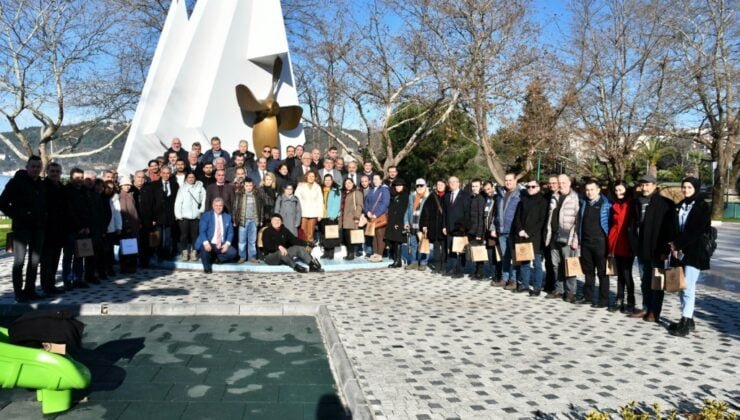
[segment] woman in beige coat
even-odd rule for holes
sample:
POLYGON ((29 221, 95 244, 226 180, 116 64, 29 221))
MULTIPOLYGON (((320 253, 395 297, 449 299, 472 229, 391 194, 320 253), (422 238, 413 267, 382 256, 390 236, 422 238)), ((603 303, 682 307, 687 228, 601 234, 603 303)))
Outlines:
POLYGON ((316 183, 316 172, 310 171, 304 175, 303 182, 300 182, 296 188, 295 195, 299 200, 302 212, 301 217, 301 229, 304 233, 306 241, 314 242, 314 233, 317 223, 323 218, 324 210, 324 201, 323 197, 322 186, 316 183))
POLYGON ((351 179, 347 178, 344 182, 343 189, 341 220, 347 254, 344 258, 346 260, 354 260, 355 252, 363 245, 359 244, 355 245, 351 244, 351 230, 359 229, 360 219, 363 213, 363 205, 364 197, 363 193, 359 190, 351 179))

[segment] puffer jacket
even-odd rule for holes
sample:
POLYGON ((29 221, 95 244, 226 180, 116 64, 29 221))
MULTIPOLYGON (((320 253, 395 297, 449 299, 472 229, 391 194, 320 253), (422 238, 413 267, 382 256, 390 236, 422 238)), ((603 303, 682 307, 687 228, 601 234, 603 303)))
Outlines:
POLYGON ((510 194, 508 201, 506 199, 506 191, 500 190, 498 196, 497 195, 495 221, 498 234, 506 235, 510 233, 511 228, 515 213, 520 200, 520 190, 517 186, 510 194))
POLYGON ((342 196, 341 192, 338 187, 332 187, 328 192, 326 201, 324 204, 324 210, 325 212, 324 217, 327 219, 334 220, 340 218, 341 208, 341 200, 342 196))
POLYGON ((546 231, 545 246, 550 245, 551 242, 555 241, 568 244, 572 244, 576 236, 577 221, 580 208, 580 202, 578 194, 572 190, 566 197, 559 212, 558 225, 558 232, 552 232, 552 217, 554 209, 557 207, 561 194, 559 193, 553 194, 550 203, 550 207, 547 220, 546 231))
MULTIPOLYGON (((599 222, 605 237, 608 237, 609 231, 609 219, 611 204, 609 200, 602 193, 599 197, 600 205, 600 213, 599 222)), ((582 238, 582 227, 585 210, 589 203, 586 198, 580 201, 579 206, 578 237, 580 241, 582 238)))
POLYGON ((281 215, 283 218, 283 226, 290 231, 293 235, 297 235, 298 229, 300 225, 302 212, 301 207, 301 203, 295 195, 288 196, 284 194, 281 194, 276 201, 274 212, 281 215))
POLYGON ((175 204, 175 215, 177 220, 184 219, 199 219, 201 214, 206 210, 206 191, 201 181, 195 181, 195 184, 184 183, 178 191, 175 204))

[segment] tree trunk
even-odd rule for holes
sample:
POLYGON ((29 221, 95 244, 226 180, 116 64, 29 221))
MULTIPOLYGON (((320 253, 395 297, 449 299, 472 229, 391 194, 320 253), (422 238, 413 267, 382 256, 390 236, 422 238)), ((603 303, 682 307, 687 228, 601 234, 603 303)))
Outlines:
POLYGON ((652 176, 657 178, 657 166, 655 163, 651 162, 650 162, 648 170, 648 174, 652 176))

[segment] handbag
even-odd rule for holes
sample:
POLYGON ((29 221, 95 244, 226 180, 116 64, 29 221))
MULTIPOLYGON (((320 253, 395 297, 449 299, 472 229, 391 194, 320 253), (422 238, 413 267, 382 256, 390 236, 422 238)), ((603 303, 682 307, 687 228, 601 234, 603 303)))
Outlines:
POLYGON ((522 243, 515 243, 515 261, 520 262, 531 261, 535 259, 533 245, 531 242, 526 242, 522 243))
POLYGON ((352 229, 354 230, 350 230, 350 244, 354 245, 363 244, 365 240, 365 233, 363 229, 352 229))
POLYGON ((79 258, 86 257, 90 257, 94 256, 94 252, 93 243, 91 238, 80 238, 75 241, 75 257, 79 258))
POLYGON ((467 236, 454 236, 453 239, 452 244, 452 248, 451 252, 459 254, 464 252, 465 248, 468 244, 468 240, 467 236))
POLYGON ((567 257, 566 260, 565 271, 566 277, 571 277, 583 275, 583 273, 580 261, 580 257, 567 257))
POLYGON ((126 239, 121 239, 120 243, 121 255, 133 255, 138 254, 138 244, 137 239, 133 238, 128 238, 126 239))
POLYGON ((339 239, 339 226, 337 225, 325 225, 324 230, 324 239, 339 239))
POLYGON ((263 242, 262 238, 264 230, 268 227, 264 227, 258 230, 257 239, 256 244, 258 248, 263 248, 263 242))
POLYGON ((373 219, 372 223, 374 224, 376 229, 385 227, 388 223, 388 220, 387 213, 384 213, 384 214, 380 216, 373 219))

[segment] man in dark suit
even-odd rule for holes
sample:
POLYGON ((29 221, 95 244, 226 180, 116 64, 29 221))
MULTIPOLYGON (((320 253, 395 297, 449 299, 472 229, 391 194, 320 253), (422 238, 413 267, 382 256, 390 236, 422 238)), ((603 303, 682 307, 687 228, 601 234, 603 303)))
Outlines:
POLYGON ((455 176, 451 176, 448 181, 450 191, 445 195, 444 200, 445 216, 443 232, 447 237, 447 246, 450 251, 448 259, 455 257, 455 265, 447 270, 446 275, 455 278, 460 278, 464 277, 465 257, 464 253, 452 253, 451 250, 453 241, 453 237, 466 237, 467 233, 470 216, 470 194, 460 188, 460 182, 459 178, 455 176))
POLYGON ((206 189, 206 203, 207 208, 211 206, 217 197, 223 199, 223 211, 227 213, 232 213, 234 209, 235 197, 235 193, 234 186, 231 184, 226 182, 225 170, 217 170, 215 176, 216 182, 210 185, 206 189))
POLYGON ((294 169, 291 175, 292 175, 293 179, 296 184, 301 183, 305 175, 305 174, 313 170, 311 166, 311 155, 307 153, 304 153, 301 159, 301 164, 294 169))
POLYGON ((224 212, 224 200, 221 198, 215 198, 212 204, 212 210, 205 213, 201 216, 199 224, 199 235, 196 241, 195 246, 200 253, 201 259, 205 273, 212 273, 212 262, 215 257, 221 262, 226 262, 234 260, 237 255, 236 249, 231 245, 234 233, 232 220, 230 215, 224 212))
POLYGON ((163 167, 160 172, 161 177, 159 181, 147 183, 142 190, 140 200, 142 225, 147 229, 159 232, 159 239, 158 256, 162 259, 168 259, 174 257, 175 247, 175 242, 172 237, 172 228, 175 224, 175 215, 174 210, 175 202, 178 190, 178 185, 171 176, 171 170, 167 167, 163 167))
POLYGON ((256 187, 259 187, 266 173, 268 172, 267 167, 267 158, 262 157, 257 160, 257 169, 251 172, 249 176, 253 181, 256 187))

